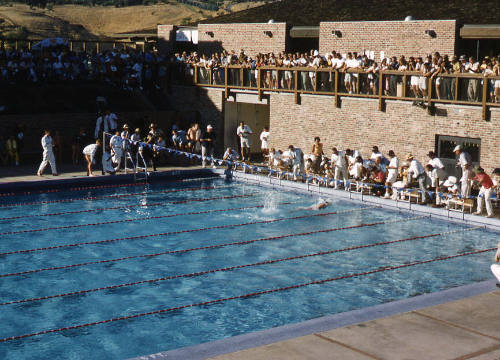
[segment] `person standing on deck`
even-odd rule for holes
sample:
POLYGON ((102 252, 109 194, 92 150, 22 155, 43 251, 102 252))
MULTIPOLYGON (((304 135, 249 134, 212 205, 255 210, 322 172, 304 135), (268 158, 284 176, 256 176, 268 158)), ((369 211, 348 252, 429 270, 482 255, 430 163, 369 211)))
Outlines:
POLYGON ((496 286, 499 287, 500 287, 500 264, 497 263, 500 261, 500 241, 498 244, 498 249, 495 256, 494 260, 496 264, 492 264, 491 266, 491 270, 496 278, 497 279, 497 283, 496 286))
POLYGON ((53 177, 58 175, 56 167, 55 158, 53 151, 53 143, 52 138, 50 135, 50 130, 45 130, 45 135, 42 137, 41 142, 43 150, 43 158, 37 173, 38 176, 42 176, 44 170, 46 166, 50 163, 51 168, 53 177))

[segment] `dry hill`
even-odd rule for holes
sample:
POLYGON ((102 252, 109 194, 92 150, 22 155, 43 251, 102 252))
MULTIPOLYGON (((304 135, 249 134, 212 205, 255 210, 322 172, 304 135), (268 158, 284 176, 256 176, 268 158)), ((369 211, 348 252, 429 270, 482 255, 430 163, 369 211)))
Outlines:
POLYGON ((155 33, 157 24, 181 24, 190 23, 215 16, 221 13, 233 12, 264 4, 264 1, 240 2, 228 1, 225 6, 227 10, 211 11, 173 1, 166 4, 127 6, 129 7, 66 5, 57 5, 51 6, 47 9, 31 9, 26 5, 16 3, 0 6, 0 35, 22 38, 26 35, 31 38, 41 38, 58 36, 76 38, 84 38, 89 39, 121 33, 131 32, 139 30, 150 30, 155 33))

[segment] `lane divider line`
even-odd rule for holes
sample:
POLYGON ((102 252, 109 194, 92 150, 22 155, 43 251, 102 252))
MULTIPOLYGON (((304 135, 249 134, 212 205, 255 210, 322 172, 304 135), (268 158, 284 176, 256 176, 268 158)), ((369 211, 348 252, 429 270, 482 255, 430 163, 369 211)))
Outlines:
POLYGON ((49 329, 31 333, 1 338, 0 342, 5 342, 48 334, 89 327, 102 324, 139 318, 159 314, 172 312, 189 308, 199 307, 217 304, 233 300, 244 299, 305 287, 312 285, 319 285, 330 282, 346 279, 360 277, 387 271, 393 271, 399 269, 406 268, 418 265, 447 260, 465 256, 474 255, 497 250, 497 247, 487 249, 471 251, 449 256, 444 256, 436 258, 391 266, 381 267, 377 269, 363 272, 355 273, 313 281, 277 288, 270 289, 239 295, 200 302, 157 310, 116 317, 109 319, 85 323, 52 329, 49 329))
MULTIPOLYGON (((458 232, 470 231, 479 229, 484 227, 476 227, 467 229, 459 230, 448 232, 416 236, 408 238, 354 246, 340 249, 330 250, 310 254, 300 255, 285 258, 268 260, 249 264, 233 266, 190 273, 184 274, 174 275, 157 278, 113 285, 84 290, 81 290, 58 294, 26 299, 16 300, 0 303, 1 306, 38 301, 83 294, 132 286, 149 283, 160 282, 180 278, 195 277, 213 273, 230 271, 245 268, 271 264, 288 261, 350 251, 367 248, 418 240, 434 237, 442 236, 458 232)), ((219 247, 223 247, 242 244, 238 243, 221 244, 219 247)), ((276 240, 272 238, 270 239, 261 239, 253 240, 253 242, 271 240, 276 240)), ((322 232, 333 231, 333 229, 329 229, 322 232)), ((302 236, 305 234, 297 234, 294 236, 302 236)))
MULTIPOLYGON (((135 255, 112 259, 100 260, 52 267, 36 269, 4 274, 0 274, 0 278, 10 277, 30 274, 49 271, 73 268, 91 265, 108 263, 112 263, 141 258, 150 258, 170 254, 176 254, 222 247, 233 245, 240 245, 247 244, 259 241, 263 241, 279 239, 295 236, 301 236, 310 235, 316 233, 328 232, 351 229, 384 224, 386 222, 376 222, 374 223, 362 224, 345 227, 322 230, 318 230, 314 232, 309 232, 297 234, 290 234, 260 239, 248 240, 233 244, 226 244, 212 245, 188 249, 172 250, 149 254, 135 255)), ((270 221, 279 221, 288 220, 291 218, 284 218, 286 219, 274 220, 270 221)), ((414 218, 410 218, 405 220, 408 221, 416 219, 414 218)))
MULTIPOLYGON (((68 225, 56 227, 51 227, 36 229, 30 229, 22 230, 0 233, 0 235, 9 235, 25 233, 41 232, 45 231, 54 230, 69 229, 85 227, 105 225, 138 221, 142 221, 146 220, 167 218, 173 215, 162 215, 160 216, 153 216, 138 218, 115 220, 101 222, 82 224, 68 225)), ((224 200, 238 198, 246 198, 254 196, 250 194, 248 195, 237 195, 217 197, 207 198, 198 198, 183 200, 162 203, 165 204, 182 204, 192 202, 202 202, 218 200, 224 200)))
POLYGON ((23 206, 44 205, 48 204, 61 203, 66 203, 80 201, 89 201, 113 198, 111 199, 130 197, 143 195, 160 194, 172 193, 181 192, 191 191, 210 190, 226 188, 231 186, 208 186, 206 187, 199 187, 179 189, 175 189, 156 191, 148 191, 133 193, 106 195, 94 196, 78 198, 62 199, 52 200, 33 202, 17 203, 9 204, 0 204, 0 208, 7 208, 23 206))
MULTIPOLYGON (((198 201, 198 199, 189 199, 180 202, 178 201, 163 202, 144 204, 137 204, 120 206, 112 207, 107 207, 94 209, 80 210, 60 212, 55 213, 39 214, 28 215, 9 217, 0 218, 0 221, 7 220, 16 220, 25 218, 44 217, 66 215, 71 214, 88 213, 93 212, 114 210, 134 208, 135 207, 153 207, 172 204, 176 204, 193 201, 198 201)), ((207 198, 207 200, 218 199, 222 197, 216 197, 214 198, 207 198)), ((237 195, 233 197, 239 197, 237 195)), ((231 196, 226 198, 232 198, 231 196)), ((253 195, 247 195, 250 196, 255 196, 253 195)))

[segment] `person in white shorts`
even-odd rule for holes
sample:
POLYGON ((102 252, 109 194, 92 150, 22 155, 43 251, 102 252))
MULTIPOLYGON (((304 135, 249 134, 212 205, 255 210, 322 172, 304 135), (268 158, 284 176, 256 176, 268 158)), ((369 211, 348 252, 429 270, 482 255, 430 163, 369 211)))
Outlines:
POLYGON ((491 266, 491 270, 496 278, 497 280, 497 287, 500 287, 500 264, 497 263, 500 261, 500 241, 498 244, 498 249, 495 255, 495 256, 494 260, 496 264, 492 264, 491 266))
POLYGON ((111 137, 109 145, 110 145, 112 156, 112 160, 115 165, 115 171, 118 171, 120 167, 123 155, 123 139, 121 136, 120 131, 116 131, 115 135, 111 137))
POLYGON ((268 158, 269 152, 269 139, 270 135, 268 127, 263 127, 263 129, 260 135, 261 145, 262 159, 264 163, 267 156, 268 158))
POLYGON ((45 135, 42 137, 41 142, 43 150, 43 158, 37 173, 38 176, 42 176, 44 170, 46 166, 50 163, 51 168, 53 177, 58 175, 56 167, 55 158, 53 151, 53 144, 52 139, 50 135, 50 130, 44 130, 45 135))
POLYGON ((338 151, 334 146, 332 149, 331 162, 331 166, 334 167, 334 176, 335 182, 334 186, 337 190, 339 186, 339 180, 342 179, 344 187, 347 191, 348 187, 348 176, 347 161, 345 153, 342 151, 338 151))
POLYGON ((97 139, 95 144, 91 144, 86 146, 83 150, 82 152, 87 162, 87 176, 95 176, 92 172, 92 166, 94 162, 96 153, 98 149, 101 145, 101 140, 97 139))
POLYGON ((441 196, 439 195, 440 189, 440 182, 446 179, 445 167, 441 160, 439 159, 433 151, 428 152, 428 157, 431 159, 428 161, 428 165, 432 166, 432 176, 430 177, 431 181, 431 187, 435 188, 436 194, 436 205, 440 205, 441 201, 441 196))
POLYGON ((462 167, 462 176, 460 180, 461 186, 460 191, 461 189, 461 194, 463 198, 467 198, 470 194, 471 183, 472 173, 472 159, 469 153, 463 151, 461 145, 457 145, 453 150, 459 158, 456 165, 462 167))
POLYGON ((393 150, 389 150, 388 154, 390 161, 388 167, 387 165, 388 173, 386 181, 386 191, 384 197, 385 198, 390 198, 392 192, 393 197, 396 197, 393 195, 397 194, 397 190, 396 193, 392 188, 393 184, 396 182, 399 170, 399 160, 396 156, 393 150))
POLYGON ((252 131, 248 125, 247 125, 242 121, 237 129, 237 134, 240 138, 241 148, 241 152, 242 160, 245 161, 249 161, 250 159, 250 148, 251 144, 250 140, 250 136, 252 133, 252 131))

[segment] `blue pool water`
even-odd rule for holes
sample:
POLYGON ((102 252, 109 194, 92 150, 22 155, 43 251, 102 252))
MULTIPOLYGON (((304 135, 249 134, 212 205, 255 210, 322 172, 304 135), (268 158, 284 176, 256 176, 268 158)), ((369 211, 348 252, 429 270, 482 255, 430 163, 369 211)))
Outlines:
MULTIPOLYGON (((345 201, 336 200, 324 210, 312 211, 305 209, 318 201, 318 197, 216 179, 102 189, 4 197, 0 204, 0 308, 0 339, 5 338, 236 296, 419 261, 494 247, 498 239, 498 233, 481 229, 345 251, 186 277, 14 304, 8 302, 248 264, 370 244, 470 228, 466 226, 345 201), (257 239, 268 240, 145 257, 141 255, 246 241, 257 239), (8 254, 13 251, 117 239, 124 240, 8 254), (50 270, 45 269, 125 257, 129 259, 50 270), (87 197, 93 199, 62 202, 58 200, 87 197), (314 232, 308 235, 279 237, 307 232, 314 232), (322 232, 317 231, 346 227, 352 228, 322 232), (171 233, 157 236, 144 235, 171 233)), ((492 252, 456 258, 250 297, 97 325, 0 342, 0 359, 36 359, 55 358, 78 359, 121 359, 168 350, 356 309, 488 279, 492 252)))

